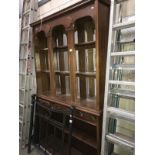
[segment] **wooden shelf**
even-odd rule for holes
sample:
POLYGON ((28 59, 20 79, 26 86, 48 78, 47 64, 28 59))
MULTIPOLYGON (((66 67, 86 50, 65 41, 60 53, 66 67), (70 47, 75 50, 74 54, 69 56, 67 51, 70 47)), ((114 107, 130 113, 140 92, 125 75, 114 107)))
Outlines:
POLYGON ((92 109, 96 109, 96 97, 92 97, 92 98, 81 99, 77 99, 76 104, 77 106, 84 107, 92 109))
MULTIPOLYGON (((50 142, 52 137, 50 135, 47 140, 48 140, 48 145, 46 142, 46 139, 41 140, 40 144, 40 148, 44 151, 46 149, 49 153, 54 151, 52 149, 52 145, 50 145, 49 141, 50 142)), ((71 149, 71 155, 85 155, 82 153, 78 150, 72 146, 71 149)), ((63 155, 64 153, 64 155, 68 155, 68 147, 66 143, 65 142, 64 149, 63 155)), ((59 155, 59 153, 57 154, 59 155)), ((51 153, 50 155, 52 155, 51 153)))
POLYGON ((50 71, 48 70, 45 70, 41 72, 45 73, 50 73, 50 71))
POLYGON ((82 48, 82 49, 85 48, 90 49, 91 48, 95 48, 95 43, 97 42, 93 41, 89 41, 91 42, 87 42, 75 44, 75 46, 77 49, 82 48))
POLYGON ((35 71, 38 73, 50 73, 50 71, 48 70, 43 70, 45 71, 39 70, 35 71))
POLYGON ((55 74, 58 75, 69 75, 71 73, 68 71, 55 71, 55 74))
POLYGON ((97 142, 95 138, 85 132, 84 132, 80 130, 74 130, 72 134, 72 136, 81 141, 96 149, 97 149, 97 142))
POLYGON ((44 49, 40 49, 40 51, 48 51, 48 48, 42 48, 44 49))
POLYGON ((59 95, 53 96, 51 92, 47 91, 49 92, 45 92, 39 95, 40 98, 45 100, 48 101, 56 103, 59 105, 59 104, 63 106, 70 107, 71 105, 71 96, 68 96, 64 94, 62 96, 61 94, 59 95))
POLYGON ((76 76, 80 76, 78 77, 83 76, 92 77, 96 77, 96 72, 76 72, 76 76))
POLYGON ((74 116, 74 118, 81 121, 89 124, 95 126, 97 126, 97 124, 87 120, 80 118, 76 116, 74 116))
MULTIPOLYGON (((97 142, 95 138, 86 132, 83 131, 78 129, 74 129, 72 133, 72 137, 76 138, 77 139, 82 142, 83 142, 88 145, 96 149, 97 149, 97 142)), ((65 132, 68 133, 68 129, 66 129, 65 132)))
POLYGON ((57 46, 59 47, 54 47, 54 51, 58 50, 63 51, 65 50, 68 51, 68 47, 66 46, 57 46))

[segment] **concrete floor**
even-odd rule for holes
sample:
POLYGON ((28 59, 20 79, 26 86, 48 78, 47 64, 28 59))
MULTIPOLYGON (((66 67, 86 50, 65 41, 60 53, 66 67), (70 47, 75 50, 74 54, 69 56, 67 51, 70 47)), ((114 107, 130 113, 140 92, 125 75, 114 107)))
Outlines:
MULTIPOLYGON (((45 155, 45 152, 43 150, 36 147, 32 146, 31 153, 29 154, 27 152, 27 147, 23 149, 20 149, 19 151, 19 155, 41 155, 45 155)), ((84 155, 82 153, 77 150, 73 148, 72 147, 71 154, 74 155, 84 155)))
POLYGON ((19 151, 19 155, 44 155, 44 152, 40 149, 33 146, 32 145, 32 150, 30 154, 27 153, 27 147, 24 149, 20 149, 19 151))

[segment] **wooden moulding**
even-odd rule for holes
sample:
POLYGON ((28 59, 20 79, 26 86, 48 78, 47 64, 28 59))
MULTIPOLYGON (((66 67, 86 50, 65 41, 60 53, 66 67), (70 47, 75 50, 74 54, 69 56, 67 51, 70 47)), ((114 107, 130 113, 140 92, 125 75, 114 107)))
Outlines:
POLYGON ((70 72, 68 71, 55 71, 55 74, 58 75, 68 75, 69 77, 70 72))
POLYGON ((55 51, 59 50, 60 52, 63 51, 67 51, 68 49, 68 47, 66 46, 57 46, 59 47, 55 47, 54 50, 55 51))
MULTIPOLYGON (((53 30, 53 28, 59 25, 64 25, 65 29, 68 29, 71 25, 75 23, 75 21, 79 19, 80 18, 84 17, 89 16, 95 20, 95 12, 94 3, 93 0, 89 0, 89 3, 85 3, 88 0, 84 1, 83 1, 85 4, 78 6, 78 4, 75 4, 74 8, 72 9, 68 12, 62 13, 56 16, 54 14, 50 16, 49 15, 46 20, 46 16, 42 21, 38 21, 36 22, 31 24, 34 30, 35 35, 36 34, 41 31, 44 31, 46 35, 49 31, 53 30), (90 9, 93 8, 94 8, 94 9, 90 9)), ((72 7, 71 5, 69 8, 72 7)))
POLYGON ((77 49, 84 48, 88 49, 93 48, 95 48, 95 43, 97 42, 93 41, 88 41, 90 42, 87 42, 75 44, 75 48, 77 49))
POLYGON ((76 72, 76 76, 77 76, 81 77, 79 76, 90 77, 94 77, 95 79, 96 75, 96 72, 76 72))
POLYGON ((48 92, 44 92, 46 93, 43 93, 37 96, 39 97, 39 98, 45 101, 50 103, 51 104, 55 103, 66 107, 70 107, 70 106, 74 105, 76 109, 87 113, 90 114, 97 116, 101 116, 102 112, 102 110, 99 111, 94 109, 89 108, 82 106, 78 105, 80 104, 74 104, 71 100, 71 98, 72 97, 63 95, 59 96, 54 96, 50 94, 52 93, 48 92))

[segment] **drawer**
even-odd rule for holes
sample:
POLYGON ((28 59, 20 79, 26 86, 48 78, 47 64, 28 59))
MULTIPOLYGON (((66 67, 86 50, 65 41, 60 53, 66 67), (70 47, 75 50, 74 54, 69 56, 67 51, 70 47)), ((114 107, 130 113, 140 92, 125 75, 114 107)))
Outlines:
POLYGON ((44 105, 42 106, 50 107, 51 105, 49 101, 44 101, 46 100, 39 99, 39 104, 44 105))
POLYGON ((39 100, 39 101, 36 105, 36 113, 43 116, 48 117, 50 116, 50 111, 49 113, 50 108, 50 104, 47 102, 42 101, 44 100, 39 100))
POLYGON ((39 99, 40 104, 45 106, 49 108, 53 108, 51 107, 56 108, 65 108, 65 107, 55 102, 48 101, 41 99, 39 99))
POLYGON ((39 103, 37 103, 36 110, 37 113, 42 115, 45 116, 49 116, 50 114, 50 109, 54 108, 55 109, 56 108, 57 109, 61 108, 59 109, 64 109, 64 107, 60 105, 53 102, 43 101, 45 100, 39 100, 39 103))
POLYGON ((75 109, 74 115, 76 118, 84 121, 93 125, 96 125, 97 120, 96 116, 82 111, 76 110, 75 109))

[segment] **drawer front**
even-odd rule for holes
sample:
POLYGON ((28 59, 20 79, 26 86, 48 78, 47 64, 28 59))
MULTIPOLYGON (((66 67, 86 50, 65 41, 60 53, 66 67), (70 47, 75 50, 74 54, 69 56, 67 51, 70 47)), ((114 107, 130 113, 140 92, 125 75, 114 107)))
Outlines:
POLYGON ((88 113, 77 110, 76 109, 74 114, 75 116, 76 117, 80 119, 89 123, 90 122, 92 124, 96 125, 97 120, 96 116, 88 113))
POLYGON ((49 108, 53 108, 51 107, 56 108, 64 108, 66 107, 55 102, 48 101, 41 99, 39 99, 40 103, 41 104, 48 107, 49 108))
MULTIPOLYGON (((75 118, 88 123, 96 126, 97 124, 97 116, 94 115, 89 113, 78 110, 75 109, 74 114, 75 118)), ((51 107, 56 108, 62 108, 60 109, 65 108, 63 109, 67 108, 63 106, 54 102, 50 102, 42 100, 41 99, 39 104, 45 106, 43 107, 47 107, 47 110, 46 110, 40 106, 38 106, 37 111, 37 113, 41 114, 45 116, 48 116, 49 114, 48 109, 53 108, 51 107)))
POLYGON ((40 103, 36 105, 36 114, 38 114, 45 117, 49 117, 50 116, 49 109, 50 108, 47 104, 41 103, 40 103))
POLYGON ((53 102, 43 101, 45 100, 39 100, 39 104, 38 102, 36 110, 37 113, 45 116, 49 116, 50 112, 50 109, 55 108, 53 109, 58 108, 59 108, 63 109, 64 107, 60 105, 53 102))

